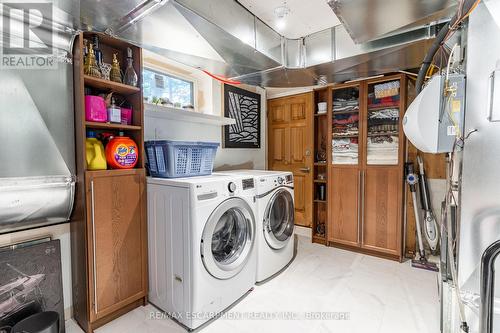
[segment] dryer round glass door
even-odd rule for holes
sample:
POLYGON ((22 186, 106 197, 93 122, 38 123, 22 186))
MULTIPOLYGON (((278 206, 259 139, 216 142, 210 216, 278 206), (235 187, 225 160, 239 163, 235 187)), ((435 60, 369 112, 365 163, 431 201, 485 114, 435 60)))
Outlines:
POLYGON ((219 279, 228 279, 236 275, 242 270, 250 256, 254 241, 254 218, 251 207, 242 198, 231 198, 220 204, 211 214, 204 228, 201 243, 201 256, 206 269, 213 276, 219 279))
POLYGON ((264 235, 267 242, 270 247, 277 250, 283 248, 287 243, 293 234, 294 224, 294 208, 293 197, 290 191, 286 189, 278 189, 272 196, 267 206, 264 218, 264 235))

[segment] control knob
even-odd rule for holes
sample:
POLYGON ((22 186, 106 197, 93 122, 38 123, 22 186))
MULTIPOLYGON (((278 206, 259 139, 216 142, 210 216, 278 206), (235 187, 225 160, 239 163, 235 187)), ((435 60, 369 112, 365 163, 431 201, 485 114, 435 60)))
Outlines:
POLYGON ((234 182, 230 182, 228 185, 228 189, 230 193, 234 193, 235 192, 237 187, 235 183, 234 182))

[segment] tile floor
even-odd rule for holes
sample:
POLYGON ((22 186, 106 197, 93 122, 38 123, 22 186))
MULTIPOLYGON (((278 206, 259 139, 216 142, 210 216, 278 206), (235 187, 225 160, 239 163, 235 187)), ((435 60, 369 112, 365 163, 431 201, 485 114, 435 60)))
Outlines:
MULTIPOLYGON (((255 288, 250 294, 229 311, 227 318, 220 318, 199 331, 203 333, 298 332, 331 333, 401 333, 439 333, 439 300, 437 288, 437 273, 411 268, 409 261, 403 264, 310 243, 310 239, 299 235, 297 257, 287 270, 272 280, 255 288), (289 320, 241 319, 236 321, 228 316, 255 312, 278 315, 284 312, 297 317, 289 320), (302 319, 306 316, 317 318, 302 319), (344 313, 348 316, 341 320, 344 313)), ((96 333, 134 333, 138 332, 157 333, 181 333, 186 331, 169 319, 149 320, 152 311, 157 311, 151 305, 133 311, 97 330, 96 333)), ((71 320, 66 325, 67 333, 82 333, 75 322, 71 320)))

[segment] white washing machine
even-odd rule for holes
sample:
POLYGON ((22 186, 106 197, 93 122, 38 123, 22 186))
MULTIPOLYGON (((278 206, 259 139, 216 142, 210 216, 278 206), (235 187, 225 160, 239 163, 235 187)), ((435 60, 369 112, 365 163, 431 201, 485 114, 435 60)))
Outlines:
POLYGON ((149 301, 191 330, 197 328, 227 308, 254 287, 256 273, 254 200, 255 194, 254 178, 249 177, 214 175, 209 176, 175 179, 148 178, 147 183, 148 207, 149 275, 149 301))
POLYGON ((251 170, 237 170, 221 172, 216 174, 236 175, 254 178, 256 187, 256 202, 257 206, 256 219, 257 234, 256 236, 257 260, 256 281, 261 282, 273 276, 281 271, 291 262, 294 257, 294 205, 293 176, 291 172, 279 171, 251 170))

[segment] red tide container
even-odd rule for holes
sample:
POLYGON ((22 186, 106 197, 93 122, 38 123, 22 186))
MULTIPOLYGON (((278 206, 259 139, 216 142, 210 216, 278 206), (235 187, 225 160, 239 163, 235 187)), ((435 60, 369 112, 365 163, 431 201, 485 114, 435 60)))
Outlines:
POLYGON ((111 139, 106 146, 106 159, 109 167, 113 169, 129 169, 134 168, 138 160, 139 155, 137 144, 133 140, 128 137, 123 136, 123 133, 120 133, 120 135, 111 139))

